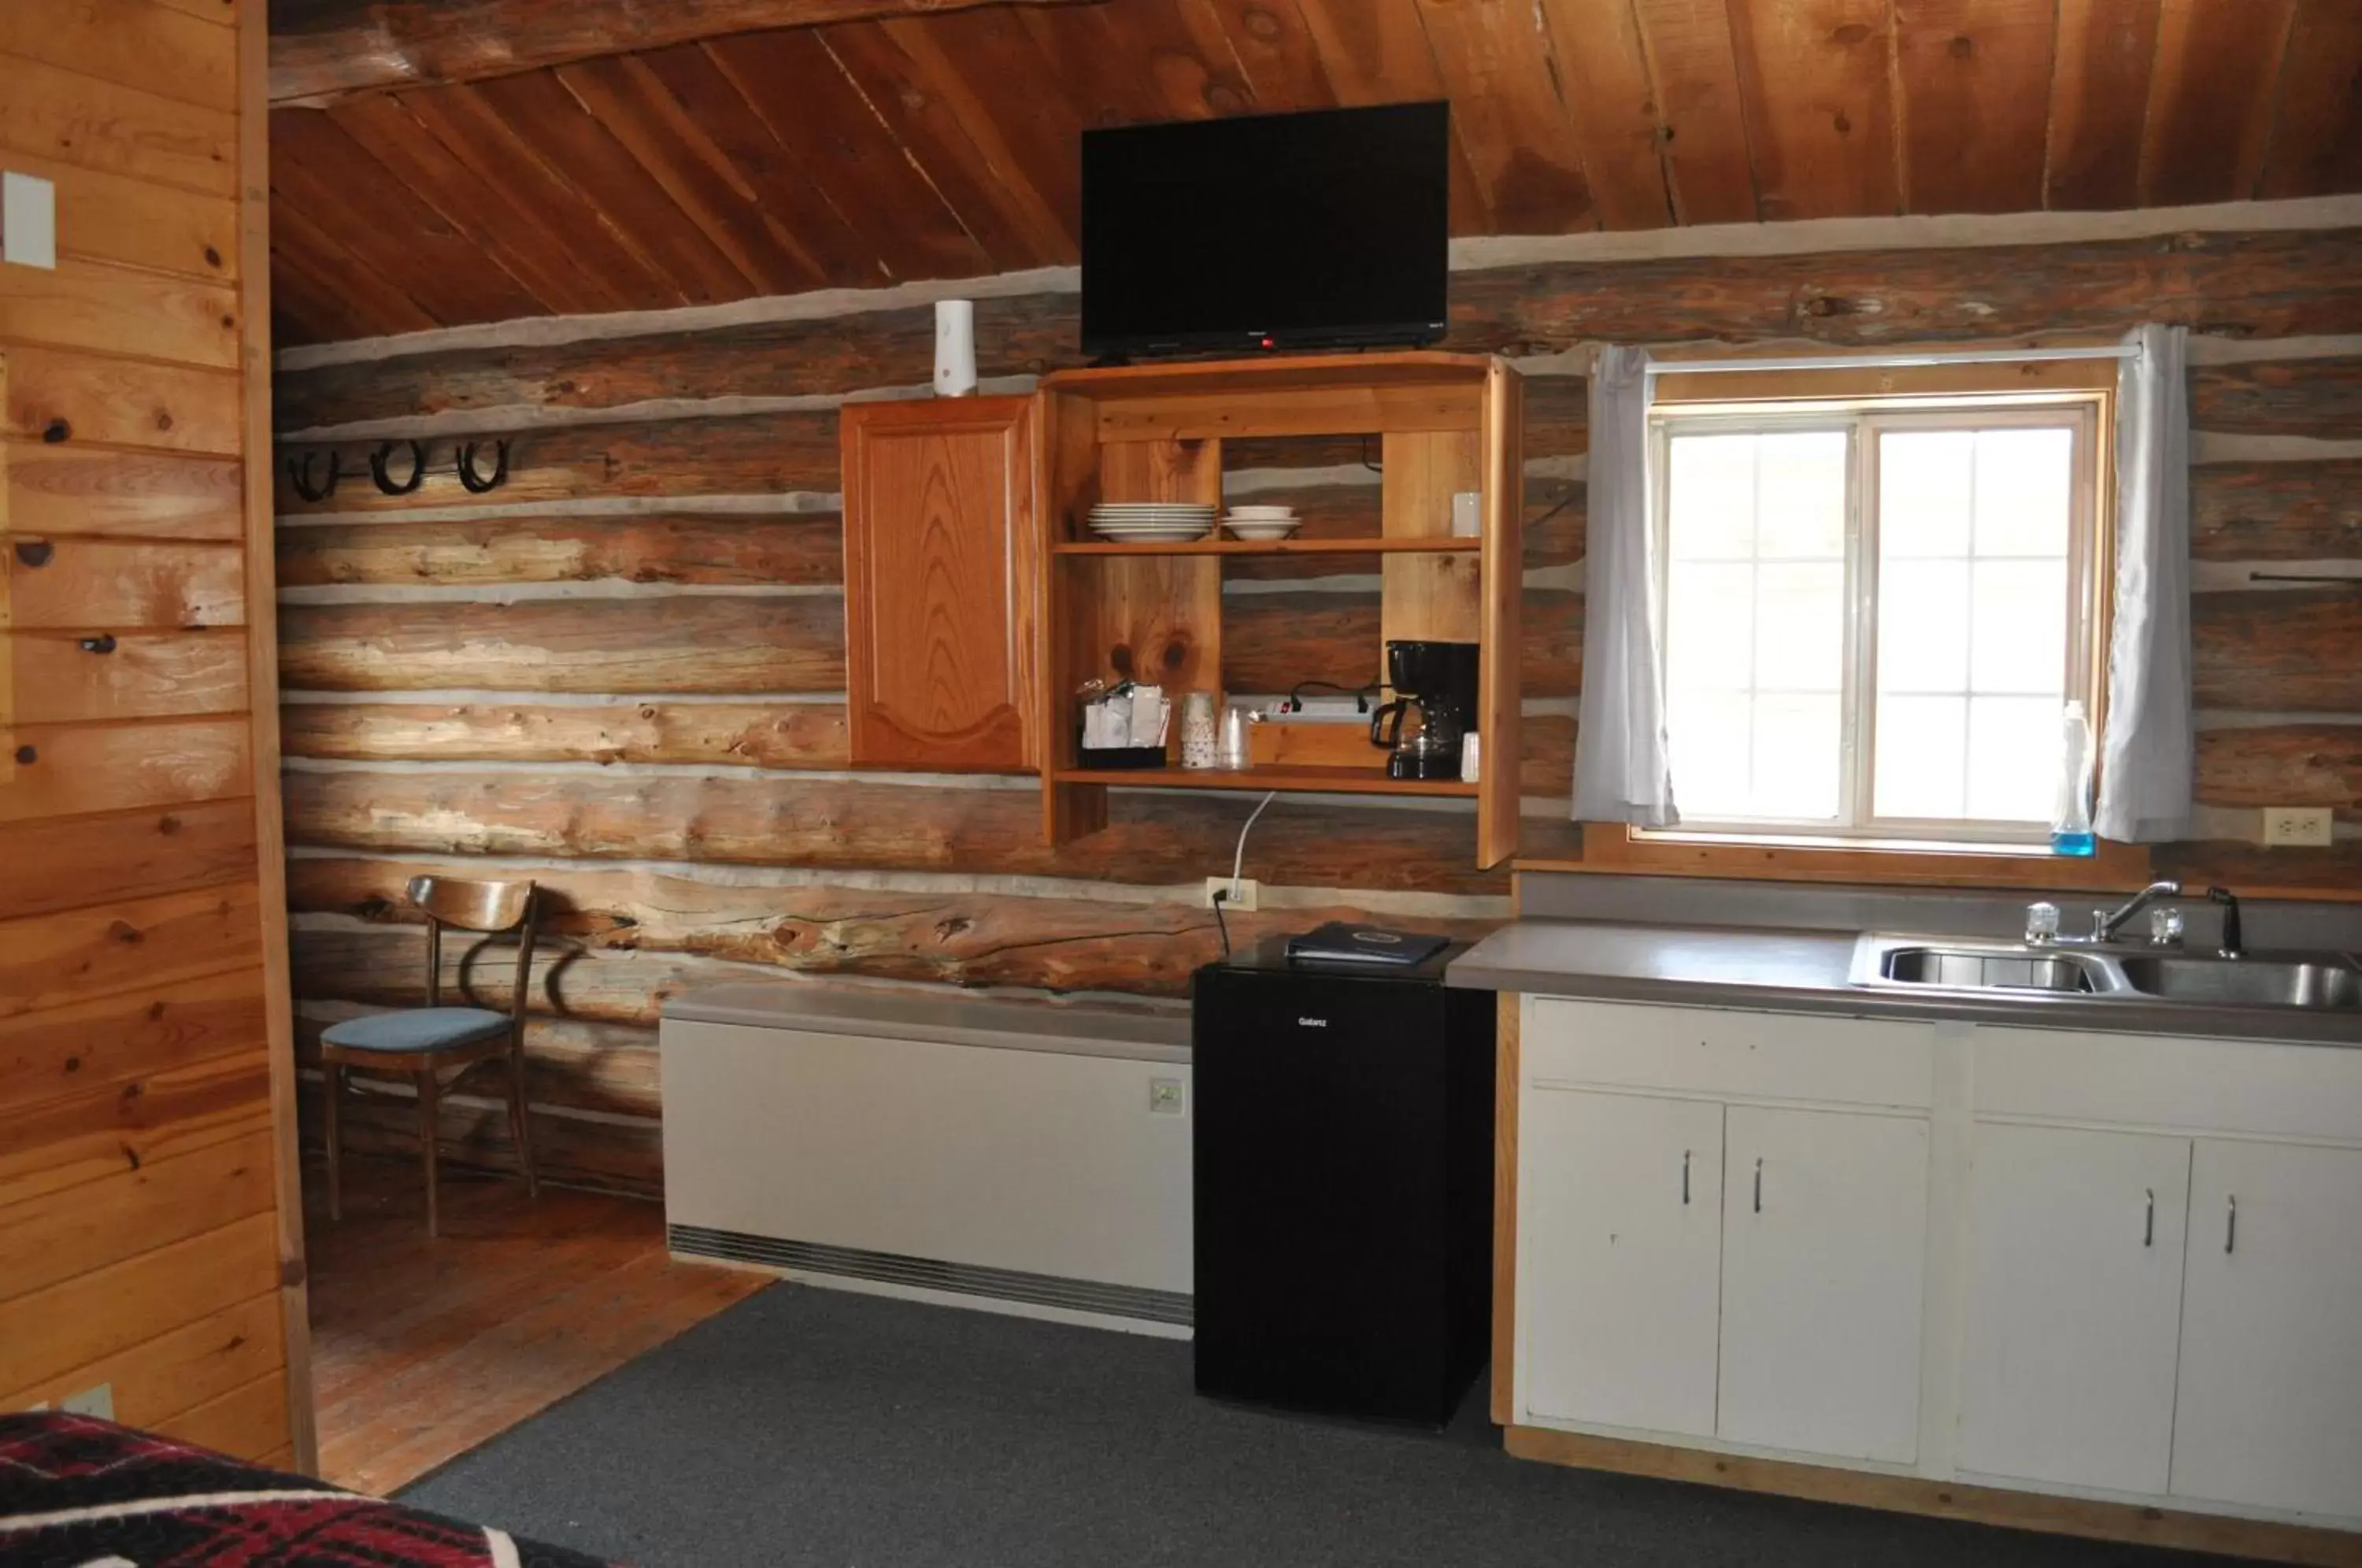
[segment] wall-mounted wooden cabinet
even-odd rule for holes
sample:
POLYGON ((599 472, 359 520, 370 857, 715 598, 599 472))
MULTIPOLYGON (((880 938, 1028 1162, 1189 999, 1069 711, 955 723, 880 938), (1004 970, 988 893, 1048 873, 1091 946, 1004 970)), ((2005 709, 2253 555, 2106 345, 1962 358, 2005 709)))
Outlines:
POLYGON ((1036 597, 1040 575, 1034 496, 1037 425, 1032 398, 1005 397, 847 404, 842 415, 849 732, 855 763, 940 770, 1022 770, 1038 766, 1036 597))
POLYGON ((1150 787, 1473 799, 1477 864, 1492 867, 1518 847, 1522 463, 1522 382, 1504 359, 1423 351, 1149 365, 1056 372, 1043 382, 1046 611, 1043 770, 1045 838, 1060 845, 1106 826, 1109 788, 1150 787), (1317 556, 1381 579, 1379 634, 1368 646, 1368 677, 1382 679, 1386 638, 1473 641, 1480 646, 1476 726, 1482 764, 1478 780, 1391 778, 1376 748, 1351 745, 1322 760, 1277 761, 1237 771, 1166 768, 1109 772, 1081 766, 1074 726, 1074 694, 1084 682, 1137 678, 1176 693, 1267 696, 1280 693, 1234 690, 1223 653, 1225 564, 1250 557, 1317 556), (1224 502, 1224 443, 1266 438, 1357 437, 1382 455, 1383 492, 1377 528, 1254 543, 1224 536, 1163 544, 1109 543, 1088 531, 1090 508, 1101 502, 1224 502), (1482 493, 1480 534, 1453 536, 1451 502, 1459 491, 1482 493))

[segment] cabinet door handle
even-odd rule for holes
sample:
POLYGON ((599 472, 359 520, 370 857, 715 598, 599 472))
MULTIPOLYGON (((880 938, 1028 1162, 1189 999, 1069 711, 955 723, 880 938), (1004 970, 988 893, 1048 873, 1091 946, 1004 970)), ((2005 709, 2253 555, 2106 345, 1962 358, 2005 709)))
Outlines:
POLYGON ((1763 1158, 1759 1156, 1754 1163, 1753 1184, 1753 1211, 1759 1215, 1762 1210, 1763 1158))
POLYGON ((2226 1198, 2226 1225, 2224 1251, 2226 1254, 2234 1253, 2235 1246, 2237 1213, 2235 1195, 2228 1195, 2226 1198))
POLYGON ((1692 1152, 1684 1149, 1682 1165, 1682 1201, 1684 1206, 1689 1206, 1691 1202, 1691 1170, 1692 1152))
POLYGON ((2153 1188, 2145 1189, 2147 1202, 2144 1236, 2144 1248, 2150 1248, 2154 1246, 2155 1226, 2155 1196, 2153 1188))

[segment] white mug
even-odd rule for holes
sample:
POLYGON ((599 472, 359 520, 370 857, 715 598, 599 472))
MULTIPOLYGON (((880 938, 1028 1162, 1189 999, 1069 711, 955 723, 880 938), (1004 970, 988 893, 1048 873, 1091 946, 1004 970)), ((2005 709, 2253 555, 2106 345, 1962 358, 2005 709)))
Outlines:
POLYGON ((935 304, 935 362, 933 384, 937 395, 950 397, 971 395, 977 386, 973 301, 948 298, 935 304))

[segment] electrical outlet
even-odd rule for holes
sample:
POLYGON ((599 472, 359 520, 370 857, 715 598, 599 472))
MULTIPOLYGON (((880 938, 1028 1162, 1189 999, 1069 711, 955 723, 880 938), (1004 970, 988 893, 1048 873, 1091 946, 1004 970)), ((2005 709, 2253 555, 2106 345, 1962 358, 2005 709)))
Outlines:
POLYGON ((111 1421, 114 1418, 111 1383, 103 1383, 60 1399, 60 1408, 65 1412, 80 1414, 111 1421))
POLYGON ((2266 807, 2263 812, 2263 843, 2268 845, 2329 845, 2333 841, 2333 812, 2327 808, 2296 807, 2266 807))
MULTIPOLYGON (((1223 899, 1221 906, 1225 911, 1256 911, 1258 905, 1259 883, 1253 879, 1241 878, 1237 883, 1235 895, 1223 899)), ((1232 887, 1231 878, 1225 877, 1208 877, 1206 880, 1205 891, 1208 907, 1212 907, 1217 890, 1228 892, 1232 887)))
POLYGON ((1177 1116, 1184 1114, 1186 1107, 1185 1088, 1181 1080, 1162 1077, 1151 1079, 1150 1110, 1153 1114, 1177 1116))

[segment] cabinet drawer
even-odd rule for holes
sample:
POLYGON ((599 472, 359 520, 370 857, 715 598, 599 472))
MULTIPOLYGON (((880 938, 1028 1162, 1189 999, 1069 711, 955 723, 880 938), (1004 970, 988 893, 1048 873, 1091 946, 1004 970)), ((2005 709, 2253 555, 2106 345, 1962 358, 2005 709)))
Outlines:
POLYGON ((1978 1115, 2014 1115, 2255 1135, 2362 1141, 2362 1051, 2344 1047, 1980 1026, 1974 1032, 1973 1105, 1978 1115))
POLYGON ((1913 1021, 1663 1007, 1536 997, 1529 1002, 1521 1037, 1527 1084, 1575 1083, 1749 1099, 1818 1101, 1925 1110, 1932 1104, 1934 1027, 1913 1021))

